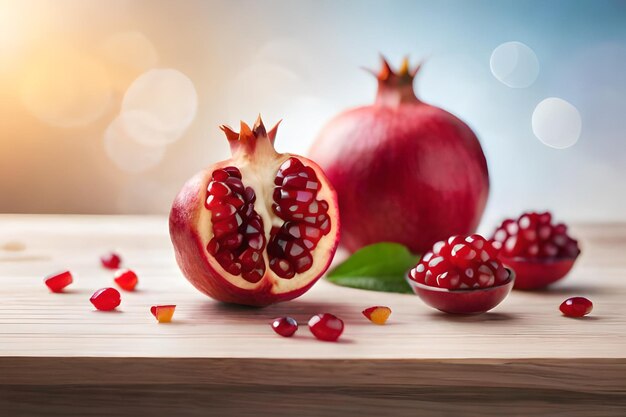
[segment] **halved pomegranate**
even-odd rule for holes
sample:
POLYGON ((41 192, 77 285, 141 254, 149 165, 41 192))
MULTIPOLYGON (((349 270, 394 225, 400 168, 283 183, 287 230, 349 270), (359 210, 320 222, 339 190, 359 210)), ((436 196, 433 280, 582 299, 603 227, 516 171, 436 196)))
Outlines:
POLYGON ((215 299, 225 302, 261 306, 296 298, 308 290, 326 271, 335 253, 339 237, 339 223, 336 194, 319 166, 309 159, 295 155, 277 153, 273 147, 278 125, 267 132, 259 117, 252 129, 242 121, 239 134, 226 126, 221 126, 230 144, 232 158, 212 165, 189 180, 174 201, 170 215, 170 233, 177 261, 183 273, 196 288, 215 299))

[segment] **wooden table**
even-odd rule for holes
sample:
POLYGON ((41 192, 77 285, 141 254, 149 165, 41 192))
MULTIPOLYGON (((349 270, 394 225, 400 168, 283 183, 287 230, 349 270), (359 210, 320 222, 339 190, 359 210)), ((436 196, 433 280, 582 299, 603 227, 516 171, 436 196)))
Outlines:
POLYGON ((432 416, 526 416, 543 414, 553 416, 626 416, 626 224, 582 225, 572 228, 583 244, 583 255, 569 277, 549 291, 536 293, 515 292, 491 313, 469 317, 448 316, 429 309, 416 296, 370 292, 338 287, 322 281, 298 300, 261 309, 224 305, 206 298, 188 284, 176 267, 164 217, 44 216, 0 215, 0 416, 81 415, 133 416, 144 415, 401 416, 427 415, 432 416), (140 276, 139 291, 125 294, 118 312, 95 312, 88 300, 94 290, 112 284, 112 273, 99 267, 99 255, 113 247, 140 276), (317 312, 332 312, 344 319, 347 328, 339 344, 315 341, 304 325, 292 340, 276 336, 266 323, 275 316, 292 315, 302 324, 317 312), (562 318, 557 307, 566 297, 583 294, 595 302, 592 315, 584 319, 562 318), (46 274, 68 267, 78 275, 67 294, 51 294, 41 280, 46 274), (394 311, 387 326, 374 326, 361 316, 361 309, 376 304, 389 305, 394 311), (148 308, 156 303, 177 304, 174 323, 157 325, 148 308))

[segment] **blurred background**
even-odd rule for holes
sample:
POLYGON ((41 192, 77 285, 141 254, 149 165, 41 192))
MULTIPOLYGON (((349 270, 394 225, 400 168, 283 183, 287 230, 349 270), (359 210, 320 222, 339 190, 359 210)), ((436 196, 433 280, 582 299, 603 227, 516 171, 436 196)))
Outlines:
POLYGON ((457 114, 477 132, 488 159, 492 185, 484 226, 528 208, 553 210, 557 217, 568 221, 626 221, 626 19, 626 1, 285 1, 48 0, 0 0, 0 213, 167 213, 172 199, 186 179, 206 165, 229 156, 228 144, 216 126, 225 123, 237 126, 240 118, 252 124, 259 111, 268 125, 284 118, 277 141, 278 150, 305 154, 318 131, 331 116, 348 107, 371 103, 375 95, 375 79, 360 67, 378 68, 380 52, 397 65, 406 54, 414 62, 425 61, 415 85, 419 98, 457 114))

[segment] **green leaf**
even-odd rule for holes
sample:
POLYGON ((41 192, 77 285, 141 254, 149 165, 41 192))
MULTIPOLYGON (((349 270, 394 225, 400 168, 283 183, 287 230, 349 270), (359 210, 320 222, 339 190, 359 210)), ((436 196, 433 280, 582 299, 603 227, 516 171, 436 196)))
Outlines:
POLYGON ((412 254, 405 246, 397 243, 384 242, 367 246, 357 251, 345 261, 333 269, 326 277, 329 281, 337 285, 368 290, 389 292, 408 293, 412 292, 405 278, 407 271, 416 265, 421 257, 412 254))

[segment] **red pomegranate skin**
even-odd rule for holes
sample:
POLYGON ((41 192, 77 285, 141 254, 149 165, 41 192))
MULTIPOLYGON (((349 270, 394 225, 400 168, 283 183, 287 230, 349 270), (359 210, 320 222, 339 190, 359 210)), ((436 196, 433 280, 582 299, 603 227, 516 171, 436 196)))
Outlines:
POLYGON ((321 132, 310 151, 310 157, 318 162, 337 191, 342 223, 342 245, 351 252, 373 243, 387 241, 401 243, 416 253, 423 253, 435 243, 452 235, 473 233, 478 225, 486 204, 489 188, 488 170, 486 160, 476 135, 463 121, 446 111, 421 101, 415 96, 412 85, 419 67, 409 72, 407 60, 396 74, 383 58, 383 68, 378 75, 378 93, 375 103, 343 112, 330 121, 321 132))

